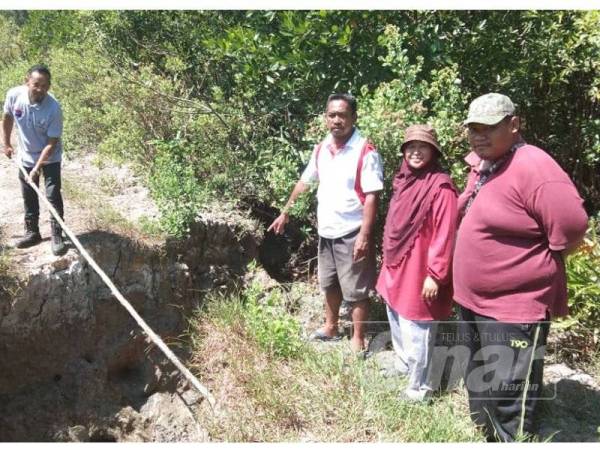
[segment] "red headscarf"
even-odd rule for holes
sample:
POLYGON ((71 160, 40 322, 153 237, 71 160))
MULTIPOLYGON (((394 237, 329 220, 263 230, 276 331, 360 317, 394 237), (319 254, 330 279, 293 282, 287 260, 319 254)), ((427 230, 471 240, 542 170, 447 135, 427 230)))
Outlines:
POLYGON ((458 193, 449 175, 443 171, 437 160, 432 160, 425 168, 415 169, 409 166, 404 159, 392 182, 394 191, 390 202, 385 224, 383 242, 384 264, 391 266, 395 266, 401 263, 412 247, 424 223, 433 202, 443 186, 448 186, 458 193))

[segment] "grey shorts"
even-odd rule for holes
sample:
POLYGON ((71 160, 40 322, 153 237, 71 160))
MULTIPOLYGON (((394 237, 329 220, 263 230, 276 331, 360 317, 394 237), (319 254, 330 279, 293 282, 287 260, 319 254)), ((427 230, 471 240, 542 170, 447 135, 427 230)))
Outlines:
POLYGON ((344 300, 351 302, 361 301, 368 298, 370 291, 374 289, 376 272, 374 252, 373 248, 367 257, 355 263, 352 258, 354 245, 359 229, 358 229, 345 236, 334 239, 319 237, 318 262, 318 273, 321 291, 340 286, 344 300))

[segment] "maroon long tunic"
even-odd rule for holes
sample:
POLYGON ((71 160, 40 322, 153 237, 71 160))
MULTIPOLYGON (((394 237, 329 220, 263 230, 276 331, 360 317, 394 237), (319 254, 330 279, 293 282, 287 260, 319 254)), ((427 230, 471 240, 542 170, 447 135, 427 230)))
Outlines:
POLYGON ((390 307, 402 317, 409 320, 443 320, 449 317, 452 304, 451 266, 457 219, 457 198, 455 193, 450 187, 442 187, 433 202, 430 210, 412 248, 400 264, 394 267, 388 266, 384 262, 377 282, 376 289, 390 307), (423 299, 421 295, 424 281, 428 275, 440 283, 440 287, 437 299, 430 302, 423 299))

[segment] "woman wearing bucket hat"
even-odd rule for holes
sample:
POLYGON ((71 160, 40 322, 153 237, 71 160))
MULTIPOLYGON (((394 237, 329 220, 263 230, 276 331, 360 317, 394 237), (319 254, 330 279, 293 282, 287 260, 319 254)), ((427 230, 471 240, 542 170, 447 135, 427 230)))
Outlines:
POLYGON ((450 317, 452 302, 451 269, 453 247, 457 223, 457 201, 458 193, 449 175, 442 171, 438 160, 442 153, 435 130, 427 125, 414 125, 407 128, 401 150, 404 157, 400 167, 393 179, 393 194, 390 202, 385 225, 383 243, 383 262, 376 289, 385 300, 396 359, 397 369, 408 376, 408 385, 401 398, 413 401, 422 401, 428 399, 433 389, 430 383, 428 373, 438 321, 450 317))

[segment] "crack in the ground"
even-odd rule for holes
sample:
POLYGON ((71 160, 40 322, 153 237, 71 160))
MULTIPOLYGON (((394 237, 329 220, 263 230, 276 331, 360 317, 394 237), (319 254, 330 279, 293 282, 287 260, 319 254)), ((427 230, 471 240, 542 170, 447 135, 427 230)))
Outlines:
POLYGON ((118 254, 116 263, 112 274, 111 279, 115 279, 115 277, 120 265, 122 254, 122 250, 120 246, 119 246, 118 250, 118 254))
POLYGON ((42 298, 42 302, 40 304, 38 311, 32 318, 39 318, 41 315, 46 303, 47 303, 48 299, 49 298, 45 296, 42 298))

